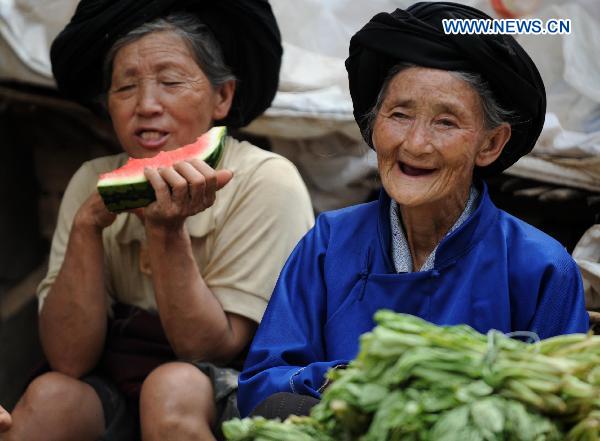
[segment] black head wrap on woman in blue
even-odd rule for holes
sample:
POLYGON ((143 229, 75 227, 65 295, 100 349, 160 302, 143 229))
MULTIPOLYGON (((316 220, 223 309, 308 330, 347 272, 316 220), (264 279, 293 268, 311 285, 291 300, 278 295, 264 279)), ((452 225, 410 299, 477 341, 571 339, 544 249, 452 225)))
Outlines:
MULTIPOLYGON (((516 115, 516 121, 511 121, 512 135, 499 158, 492 164, 478 171, 483 175, 497 173, 507 168, 532 149, 543 127, 546 108, 546 100, 544 84, 534 62, 511 35, 480 35, 474 34, 460 35, 444 34, 442 19, 492 19, 473 7, 447 2, 420 2, 404 10, 378 14, 352 37, 346 65, 354 108, 354 116, 363 133, 367 133, 365 115, 373 108, 382 85, 390 69, 395 65, 403 62, 437 69, 466 71, 478 73, 487 81, 500 105, 516 115)), ((372 145, 372 141, 366 137, 367 144, 372 145)))

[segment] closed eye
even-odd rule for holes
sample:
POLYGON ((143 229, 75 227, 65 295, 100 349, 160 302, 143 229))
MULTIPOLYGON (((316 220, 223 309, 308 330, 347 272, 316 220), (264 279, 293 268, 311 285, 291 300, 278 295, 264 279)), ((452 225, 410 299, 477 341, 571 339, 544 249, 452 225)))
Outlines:
POLYGON ((116 92, 122 92, 131 90, 136 86, 133 84, 128 84, 120 86, 116 89, 116 92))
POLYGON ((408 115, 398 111, 396 111, 392 113, 392 117, 396 118, 405 119, 410 117, 408 115))
POLYGON ((457 125, 453 120, 444 118, 437 121, 437 123, 442 125, 446 127, 457 127, 457 125))

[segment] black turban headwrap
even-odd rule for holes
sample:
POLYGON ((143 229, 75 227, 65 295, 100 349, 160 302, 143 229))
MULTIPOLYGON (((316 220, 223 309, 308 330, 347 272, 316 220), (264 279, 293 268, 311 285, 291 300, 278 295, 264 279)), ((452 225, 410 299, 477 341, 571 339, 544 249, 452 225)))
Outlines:
POLYGON ((274 16, 267 0, 81 0, 70 22, 54 41, 50 52, 53 71, 59 90, 68 97, 97 111, 96 101, 102 92, 102 71, 105 55, 116 40, 144 23, 179 11, 192 13, 208 26, 220 44, 226 63, 239 81, 229 115, 217 124, 233 127, 244 127, 268 108, 277 90, 282 52, 280 33, 274 16))
POLYGON ((443 30, 442 19, 492 19, 487 15, 474 8, 450 2, 420 2, 404 10, 398 9, 392 13, 379 13, 352 37, 346 66, 349 77, 350 91, 354 107, 354 116, 368 144, 372 146, 372 140, 368 139, 365 116, 373 107, 384 81, 392 67, 401 62, 432 68, 453 71, 457 70, 478 73, 488 82, 494 95, 501 106, 517 115, 517 121, 512 121, 512 134, 501 155, 495 162, 484 168, 478 170, 479 175, 490 175, 504 170, 532 149, 543 127, 546 105, 545 89, 540 75, 532 60, 511 35, 446 35, 443 30))

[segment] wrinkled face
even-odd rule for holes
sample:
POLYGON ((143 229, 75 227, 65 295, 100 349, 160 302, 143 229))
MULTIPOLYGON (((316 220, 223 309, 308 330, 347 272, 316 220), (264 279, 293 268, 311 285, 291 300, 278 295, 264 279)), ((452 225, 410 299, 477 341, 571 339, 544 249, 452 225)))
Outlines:
POLYGON ((489 141, 489 133, 485 129, 481 100, 477 92, 467 83, 442 70, 416 67, 402 70, 390 81, 384 100, 374 122, 372 139, 378 156, 378 166, 383 185, 389 195, 400 204, 409 207, 423 206, 438 203, 449 198, 466 198, 470 186, 475 165, 482 165, 479 153, 489 141))
POLYGON ((111 85, 108 96, 108 108, 116 134, 123 148, 130 156, 138 158, 154 156, 158 151, 174 149, 193 142, 211 127, 214 120, 224 118, 228 113, 232 97, 223 93, 222 88, 215 89, 195 61, 189 48, 179 36, 172 32, 155 32, 147 35, 121 48, 114 57, 111 85))

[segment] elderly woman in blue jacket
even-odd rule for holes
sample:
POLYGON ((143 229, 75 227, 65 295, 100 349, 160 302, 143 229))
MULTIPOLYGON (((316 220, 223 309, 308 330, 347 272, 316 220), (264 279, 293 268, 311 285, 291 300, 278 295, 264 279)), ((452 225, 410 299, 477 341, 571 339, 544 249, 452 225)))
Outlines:
POLYGON ((382 308, 412 314, 440 325, 467 324, 483 333, 493 328, 505 332, 529 330, 546 339, 557 334, 587 332, 588 324, 580 275, 576 265, 562 245, 540 231, 494 206, 482 177, 502 171, 532 149, 543 125, 546 103, 543 83, 533 62, 513 38, 505 35, 446 35, 441 25, 444 18, 486 19, 490 17, 468 6, 443 3, 419 3, 405 10, 378 14, 352 38, 347 66, 355 117, 367 142, 376 150, 383 189, 377 201, 323 214, 288 259, 252 345, 239 381, 238 403, 242 416, 250 413, 262 402, 256 413, 272 417, 302 412, 308 396, 318 399, 324 387, 326 370, 345 364, 357 355, 359 336, 373 327, 373 313, 382 308))

